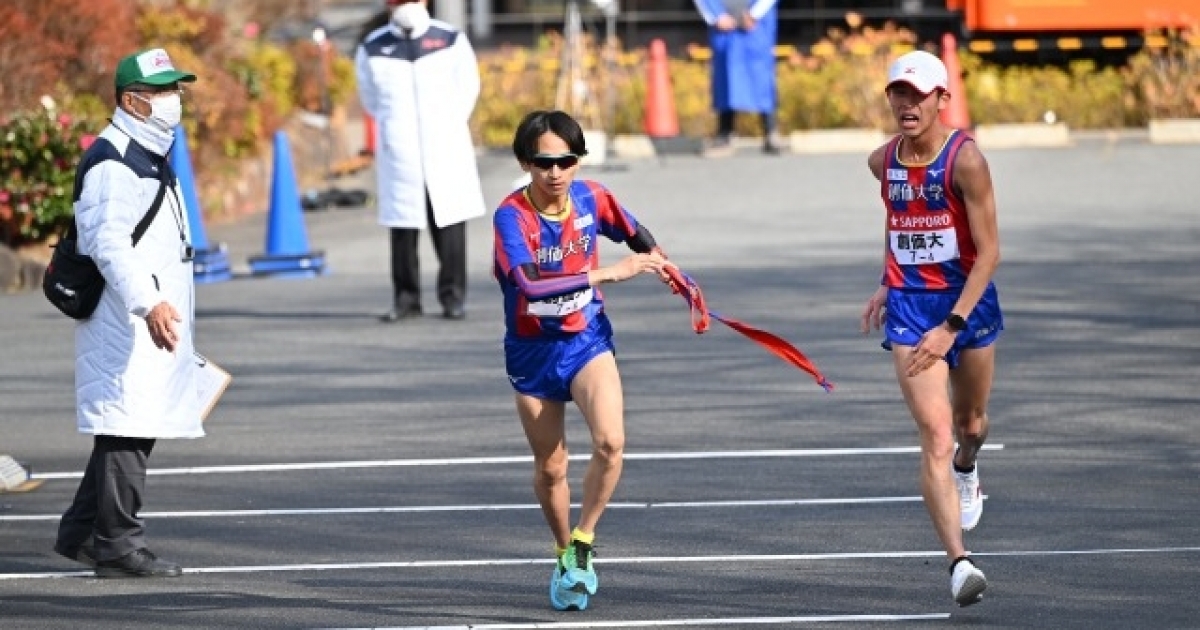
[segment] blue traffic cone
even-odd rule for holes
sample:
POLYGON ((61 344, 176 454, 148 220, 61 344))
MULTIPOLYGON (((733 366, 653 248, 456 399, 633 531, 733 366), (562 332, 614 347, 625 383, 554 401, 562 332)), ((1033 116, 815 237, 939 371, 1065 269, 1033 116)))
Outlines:
POLYGON ((265 254, 249 258, 250 274, 258 276, 293 277, 313 277, 325 273, 324 251, 309 251, 308 241, 298 187, 294 172, 290 150, 286 134, 282 131, 277 131, 274 138, 273 176, 272 180, 265 254))
POLYGON ((193 265, 195 282, 208 283, 228 280, 233 278, 225 245, 221 243, 214 248, 210 247, 206 234, 195 184, 195 178, 184 126, 180 125, 175 128, 175 145, 170 154, 170 163, 183 193, 194 254, 193 265))

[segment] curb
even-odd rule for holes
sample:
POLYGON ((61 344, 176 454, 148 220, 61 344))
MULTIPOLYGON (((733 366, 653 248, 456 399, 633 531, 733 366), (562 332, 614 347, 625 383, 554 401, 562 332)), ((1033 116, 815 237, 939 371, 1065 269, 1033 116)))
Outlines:
POLYGON ((790 148, 793 153, 802 154, 865 153, 869 153, 879 147, 887 141, 888 135, 877 129, 828 129, 822 130, 795 131, 790 134, 790 148))
POLYGON ((1200 119, 1152 119, 1149 123, 1149 141, 1153 144, 1183 144, 1200 143, 1200 119))
POLYGON ((1072 146, 1070 131, 1065 123, 1031 123, 1029 124, 1015 124, 981 125, 976 127, 973 135, 981 149, 1036 148, 1061 147, 1072 146))
MULTIPOLYGON (((977 126, 971 133, 982 149, 989 150, 1033 148, 1056 148, 1073 146, 1076 142, 1098 139, 1139 141, 1154 144, 1200 144, 1200 118, 1192 119, 1163 119, 1151 120, 1148 128, 1073 131, 1064 123, 993 124, 977 126)), ((792 154, 815 155, 870 152, 887 141, 891 134, 875 129, 828 129, 820 130, 793 131, 788 137, 788 148, 792 154)), ((606 143, 609 156, 621 159, 651 159, 669 153, 695 153, 689 150, 664 150, 664 141, 643 135, 619 134, 606 143)), ((761 146, 761 138, 734 138, 734 146, 738 149, 761 146)), ((670 140, 677 146, 699 146, 700 140, 680 138, 670 140)))
MULTIPOLYGON (((1147 127, 1112 129, 1071 130, 1065 123, 1046 124, 1042 123, 980 125, 971 132, 981 148, 986 150, 1069 147, 1081 141, 1136 142, 1156 144, 1200 144, 1200 119, 1152 119, 1147 127)), ((660 139, 638 134, 619 134, 611 137, 601 131, 587 130, 585 135, 589 153, 582 163, 595 166, 603 165, 607 159, 652 159, 669 155, 699 155, 703 142, 699 139, 681 136, 676 138, 660 139)), ((874 129, 828 129, 795 131, 788 135, 786 147, 792 155, 822 155, 870 152, 890 139, 889 133, 874 129)), ((758 150, 763 139, 753 137, 734 137, 733 143, 735 150, 758 150)), ((508 150, 477 147, 477 155, 508 154, 508 150)))

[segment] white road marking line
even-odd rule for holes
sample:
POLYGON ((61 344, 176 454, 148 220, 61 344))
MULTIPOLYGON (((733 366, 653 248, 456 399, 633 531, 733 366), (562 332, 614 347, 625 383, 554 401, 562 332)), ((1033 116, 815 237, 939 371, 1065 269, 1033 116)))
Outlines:
MULTIPOLYGON (((425 568, 448 568, 550 564, 555 561, 550 558, 518 558, 483 560, 445 560, 270 565, 183 568, 184 574, 218 574, 350 570, 425 568)), ((942 558, 944 551, 896 551, 892 552, 818 553, 802 554, 687 556, 612 558, 595 558, 594 563, 607 565, 624 564, 736 563, 757 563, 878 559, 942 558)), ((971 556, 986 557, 1075 556, 1192 553, 1200 553, 1200 546, 1175 547, 1090 549, 1080 550, 1037 550, 985 552, 971 552, 971 556)), ((91 577, 93 572, 70 571, 64 572, 13 573, 0 574, 0 580, 65 578, 63 577, 91 577)))
POLYGON ((417 626, 327 629, 332 630, 512 630, 545 629, 630 628, 687 626, 750 625, 840 622, 875 622, 937 620, 950 619, 950 613, 927 613, 923 614, 899 614, 891 615, 869 614, 821 615, 783 617, 752 617, 708 619, 702 618, 667 620, 566 622, 549 622, 432 626, 417 626))
MULTIPOLYGON (((377 460, 213 466, 160 469, 150 469, 148 475, 172 475, 217 474, 368 468, 423 466, 479 465, 532 463, 532 456, 507 456, 501 457, 377 460)), ((919 446, 900 447, 801 449, 731 451, 672 452, 650 453, 625 453, 625 461, 646 460, 727 459, 736 458, 805 457, 911 454, 919 453, 919 446)), ((32 474, 32 478, 49 480, 82 478, 83 472, 48 472, 32 474)), ((1003 450, 1004 444, 984 444, 983 450, 1003 450)), ((570 460, 583 461, 590 459, 589 454, 571 456, 570 460)))
MULTIPOLYGON (((300 508, 143 512, 139 515, 144 518, 176 518, 327 515, 496 511, 521 510, 541 510, 539 504, 485 504, 479 505, 350 507, 336 508, 300 508)), ((776 507, 915 503, 923 501, 921 496, 898 496, 892 497, 752 500, 676 502, 616 502, 608 504, 607 509, 701 508, 748 507, 776 507)), ((61 518, 61 514, 31 514, 27 515, 0 515, 0 522, 57 521, 61 518)), ((571 508, 580 509, 580 505, 576 503, 571 508)))

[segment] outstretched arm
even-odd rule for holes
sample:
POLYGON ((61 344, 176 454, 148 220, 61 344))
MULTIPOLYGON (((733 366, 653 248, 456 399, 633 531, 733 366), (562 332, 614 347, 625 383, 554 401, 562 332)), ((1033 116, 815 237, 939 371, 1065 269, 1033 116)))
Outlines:
POLYGON ((574 274, 542 274, 534 263, 526 263, 514 268, 511 276, 514 283, 526 298, 533 301, 543 300, 570 294, 588 287, 605 283, 622 282, 643 273, 655 273, 661 276, 663 267, 668 263, 659 251, 644 253, 635 253, 627 257, 617 264, 574 274))
POLYGON ((626 243, 631 250, 637 253, 649 253, 658 247, 653 236, 645 226, 638 224, 636 233, 627 239, 626 243))

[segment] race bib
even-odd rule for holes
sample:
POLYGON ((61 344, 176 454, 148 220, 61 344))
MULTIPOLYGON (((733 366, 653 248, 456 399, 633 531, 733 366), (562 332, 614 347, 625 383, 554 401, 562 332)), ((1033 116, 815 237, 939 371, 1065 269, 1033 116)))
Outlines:
POLYGON ((891 251, 896 261, 902 265, 915 265, 941 263, 959 258, 956 233, 952 227, 948 229, 917 231, 889 231, 891 251))
POLYGON ((581 310, 593 300, 593 288, 589 288, 568 294, 544 300, 528 302, 527 314, 538 317, 562 317, 581 310))

